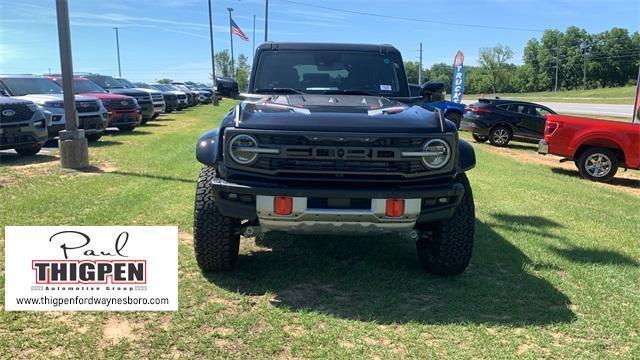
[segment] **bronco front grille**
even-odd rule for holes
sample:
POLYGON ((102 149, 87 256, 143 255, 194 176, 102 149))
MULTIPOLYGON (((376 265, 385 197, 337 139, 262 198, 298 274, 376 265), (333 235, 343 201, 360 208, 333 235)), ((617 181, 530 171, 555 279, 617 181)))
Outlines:
MULTIPOLYGON (((260 152, 256 160, 248 165, 241 165, 232 161, 231 156, 225 156, 225 163, 228 168, 250 173, 256 173, 268 176, 298 178, 302 179, 313 177, 347 179, 356 180, 363 177, 384 179, 388 180, 414 178, 450 172, 453 166, 453 160, 441 169, 431 170, 424 165, 420 157, 402 154, 406 153, 422 151, 422 145, 434 136, 410 134, 392 134, 333 133, 329 132, 319 133, 288 131, 279 132, 256 130, 242 131, 235 129, 228 129, 225 133, 225 140, 229 140, 239 133, 252 135, 257 141, 259 147, 277 151, 260 152)), ((439 135, 451 144, 454 140, 454 134, 439 135)), ((225 143, 225 153, 229 152, 228 143, 225 143)))
POLYGON ((30 120, 33 115, 33 111, 28 108, 27 104, 5 104, 0 107, 0 123, 12 123, 21 121, 30 120))

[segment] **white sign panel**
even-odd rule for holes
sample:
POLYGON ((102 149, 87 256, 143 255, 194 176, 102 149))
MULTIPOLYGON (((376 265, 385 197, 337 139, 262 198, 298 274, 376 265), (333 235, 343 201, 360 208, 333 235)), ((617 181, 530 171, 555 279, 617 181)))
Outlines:
POLYGON ((174 226, 7 226, 5 230, 5 310, 12 311, 34 310, 47 311, 173 311, 178 310, 178 228, 174 226))

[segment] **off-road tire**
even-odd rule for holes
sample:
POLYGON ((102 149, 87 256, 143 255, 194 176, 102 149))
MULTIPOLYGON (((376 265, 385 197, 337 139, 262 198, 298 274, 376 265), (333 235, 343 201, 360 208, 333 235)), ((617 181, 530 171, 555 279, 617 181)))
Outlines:
POLYGON ((144 118, 141 120, 141 124, 145 124, 151 119, 149 118, 144 118))
POLYGON ((490 131, 489 136, 489 142, 493 145, 499 147, 503 147, 507 146, 512 139, 513 133, 508 127, 504 126, 496 126, 490 131))
POLYGON ((468 180, 465 174, 460 174, 457 180, 464 185, 465 192, 463 198, 450 219, 434 224, 433 229, 416 242, 416 247, 419 261, 426 271, 438 275, 456 275, 462 273, 467 267, 471 259, 475 232, 475 211, 472 191, 468 180))
POLYGON ((457 129, 461 128, 460 127, 461 122, 462 118, 462 115, 456 112, 450 112, 445 115, 445 118, 449 120, 455 124, 457 129))
POLYGON ((203 272, 226 271, 232 269, 238 259, 240 238, 239 230, 240 226, 240 220, 221 215, 215 203, 210 183, 216 176, 216 170, 211 167, 204 167, 201 171, 197 182, 194 212, 194 246, 197 263, 203 272))
POLYGON ((150 118, 153 119, 157 119, 155 118, 159 117, 160 114, 158 113, 154 113, 154 115, 150 118))
POLYGON ((85 136, 89 142, 97 142, 102 136, 102 134, 86 134, 85 136))
POLYGON ((583 152, 580 156, 576 164, 582 177, 583 177, 592 181, 602 182, 606 182, 612 179, 616 175, 618 168, 618 159, 617 154, 613 151, 609 149, 605 148, 592 148, 583 152), (602 176, 594 176, 587 168, 587 162, 590 157, 600 155, 607 158, 610 162, 610 166, 609 171, 606 175, 602 176))
POLYGON ((15 150, 19 155, 24 156, 33 156, 37 154, 42 148, 41 144, 31 146, 27 146, 15 148, 15 150))
POLYGON ((472 138, 473 138, 475 142, 482 143, 486 142, 488 141, 488 137, 480 135, 474 134, 472 134, 472 138))

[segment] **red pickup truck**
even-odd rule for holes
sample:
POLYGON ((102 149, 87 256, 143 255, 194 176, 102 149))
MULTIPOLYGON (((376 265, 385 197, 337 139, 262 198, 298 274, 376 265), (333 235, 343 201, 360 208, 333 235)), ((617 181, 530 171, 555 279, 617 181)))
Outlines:
POLYGON ((546 115, 546 122, 544 134, 544 139, 539 142, 538 152, 542 154, 551 154, 561 156, 568 160, 573 160, 583 177, 595 181, 608 181, 614 177, 619 167, 631 169, 640 169, 640 123, 628 123, 558 115, 546 115))

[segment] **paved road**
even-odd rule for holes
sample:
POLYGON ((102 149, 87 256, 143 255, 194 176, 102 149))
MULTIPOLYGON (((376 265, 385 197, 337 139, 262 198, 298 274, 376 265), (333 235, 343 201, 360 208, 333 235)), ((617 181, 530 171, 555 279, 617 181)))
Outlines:
MULTIPOLYGON (((633 111, 633 105, 605 104, 570 103, 544 102, 536 102, 548 107, 559 113, 587 114, 597 116, 597 115, 610 116, 627 117, 631 118, 633 111)), ((465 100, 464 102, 467 104, 475 102, 477 100, 465 100)))

